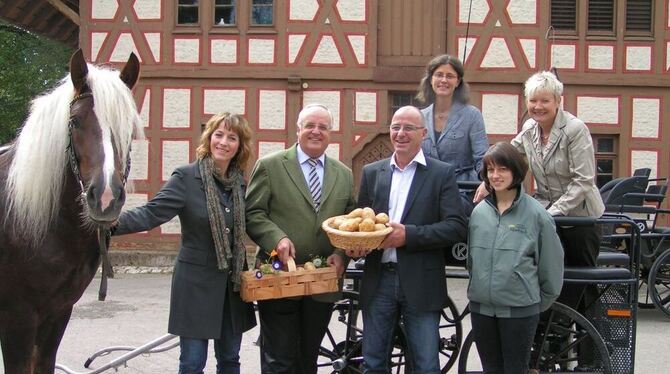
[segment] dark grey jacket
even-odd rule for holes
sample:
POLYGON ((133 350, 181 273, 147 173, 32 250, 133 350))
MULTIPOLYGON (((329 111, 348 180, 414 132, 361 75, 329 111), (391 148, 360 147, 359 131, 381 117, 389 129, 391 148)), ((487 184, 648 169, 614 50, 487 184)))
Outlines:
MULTIPOLYGON (((238 292, 232 292, 232 284, 229 280, 228 272, 218 271, 217 263, 207 210, 204 187, 197 162, 176 169, 161 190, 146 205, 123 212, 114 235, 127 234, 149 230, 166 222, 179 215, 182 233, 180 250, 175 264, 172 283, 168 332, 180 336, 203 339, 219 339, 223 318, 224 302, 230 302, 233 328, 242 333, 255 326, 256 322, 252 304, 243 302, 238 292)), ((221 193, 221 199, 227 224, 233 222, 233 207, 226 204, 221 193)), ((234 208, 245 210, 244 206, 234 208)), ((229 238, 232 240, 232 226, 229 238)))

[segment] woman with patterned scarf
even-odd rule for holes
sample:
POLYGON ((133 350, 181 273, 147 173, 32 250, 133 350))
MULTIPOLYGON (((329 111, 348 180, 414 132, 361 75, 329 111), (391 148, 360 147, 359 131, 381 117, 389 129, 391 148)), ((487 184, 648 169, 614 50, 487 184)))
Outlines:
POLYGON ((240 373, 239 355, 242 333, 256 325, 252 304, 243 302, 240 297, 240 275, 246 268, 244 198, 246 186, 243 174, 251 157, 251 130, 243 116, 223 112, 213 116, 208 122, 196 150, 197 160, 190 164, 178 167, 154 198, 144 205, 122 213, 114 231, 115 235, 127 234, 150 230, 178 216, 181 227, 181 245, 174 268, 172 283, 168 332, 180 336, 180 374, 202 373, 206 363, 209 339, 213 339, 218 373, 240 373))

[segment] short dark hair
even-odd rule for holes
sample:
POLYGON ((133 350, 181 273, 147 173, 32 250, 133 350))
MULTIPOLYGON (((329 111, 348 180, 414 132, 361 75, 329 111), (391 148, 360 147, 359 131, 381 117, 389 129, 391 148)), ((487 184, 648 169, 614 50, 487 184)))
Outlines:
POLYGON ((493 189, 490 184, 487 173, 488 166, 494 165, 507 167, 512 173, 513 179, 512 183, 509 188, 510 190, 519 188, 523 182, 528 169, 528 165, 525 159, 517 149, 509 143, 503 142, 498 142, 490 147, 483 157, 483 164, 480 172, 480 176, 483 181, 488 192, 493 194, 493 189))
POLYGON ((457 74, 459 80, 459 84, 454 91, 453 96, 454 100, 465 104, 469 102, 469 86, 464 79, 464 68, 462 62, 456 57, 448 54, 444 54, 435 57, 430 61, 426 67, 415 98, 421 103, 426 106, 434 103, 435 98, 435 94, 432 88, 431 82, 433 74, 440 66, 449 65, 454 69, 457 74))

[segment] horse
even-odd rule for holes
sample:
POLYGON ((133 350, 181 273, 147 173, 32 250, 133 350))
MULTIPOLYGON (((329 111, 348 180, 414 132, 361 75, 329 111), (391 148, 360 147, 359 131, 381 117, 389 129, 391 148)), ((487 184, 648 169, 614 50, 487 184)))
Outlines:
POLYGON ((132 139, 142 137, 141 121, 131 91, 139 76, 139 61, 133 53, 120 72, 111 68, 87 64, 79 49, 71 56, 68 75, 51 91, 33 100, 29 114, 17 138, 1 150, 0 161, 0 340, 6 373, 18 374, 53 373, 59 344, 69 321, 73 307, 95 275, 101 261, 97 229, 111 227, 118 217, 125 202, 132 139))

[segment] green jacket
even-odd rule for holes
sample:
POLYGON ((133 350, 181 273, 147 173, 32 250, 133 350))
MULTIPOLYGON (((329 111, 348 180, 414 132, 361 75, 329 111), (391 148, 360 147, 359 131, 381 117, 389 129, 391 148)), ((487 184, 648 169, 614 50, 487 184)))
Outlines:
MULTIPOLYGON (((265 259, 283 237, 287 237, 294 243, 296 250, 296 263, 303 263, 310 260, 315 255, 326 257, 334 253, 340 254, 345 260, 345 265, 348 260, 341 250, 336 250, 331 244, 326 234, 321 227, 321 223, 329 217, 345 214, 354 209, 356 204, 353 191, 353 175, 350 169, 338 160, 326 156, 324 167, 324 177, 320 209, 318 214, 314 211, 312 199, 303 173, 298 162, 296 145, 288 149, 271 154, 258 160, 252 172, 246 195, 246 226, 249 237, 260 247, 259 258, 265 259)), ((327 302, 337 301, 341 295, 337 294, 314 295, 315 300, 327 302)))
POLYGON ((510 208, 500 215, 495 202, 494 193, 476 206, 470 217, 468 247, 468 268, 470 275, 468 294, 471 310, 480 314, 505 318, 530 316, 545 310, 555 301, 561 291, 563 276, 563 251, 552 217, 539 202, 521 191, 510 208))

